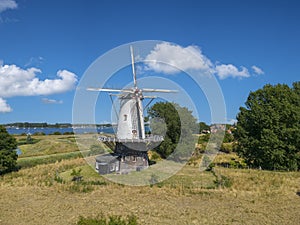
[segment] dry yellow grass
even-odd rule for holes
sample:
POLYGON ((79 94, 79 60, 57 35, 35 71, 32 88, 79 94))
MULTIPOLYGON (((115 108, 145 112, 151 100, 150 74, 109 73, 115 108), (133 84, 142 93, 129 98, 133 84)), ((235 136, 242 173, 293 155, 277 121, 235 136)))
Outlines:
POLYGON ((187 166, 174 177, 161 187, 155 186, 134 187, 120 185, 108 182, 107 185, 95 185, 86 193, 75 191, 71 188, 74 184, 68 181, 64 185, 53 180, 56 172, 70 171, 72 168, 87 165, 83 159, 75 159, 47 165, 41 165, 4 176, 0 178, 0 224, 6 225, 29 224, 75 224, 79 216, 97 216, 101 211, 105 214, 126 215, 135 214, 140 224, 294 224, 299 224, 300 218, 300 198, 296 193, 300 188, 300 173, 292 172, 285 173, 253 170, 244 170, 216 168, 216 173, 226 176, 233 181, 233 185, 229 188, 206 189, 201 182, 198 186, 196 182, 202 179, 212 179, 209 175, 200 174, 196 167, 187 166), (190 181, 190 185, 182 185, 190 181))

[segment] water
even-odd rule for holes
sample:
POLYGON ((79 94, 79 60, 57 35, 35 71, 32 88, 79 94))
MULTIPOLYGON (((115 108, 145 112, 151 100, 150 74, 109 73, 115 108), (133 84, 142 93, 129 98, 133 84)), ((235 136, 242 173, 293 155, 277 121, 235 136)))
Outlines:
POLYGON ((39 133, 43 133, 47 135, 52 134, 55 132, 59 132, 62 134, 66 133, 67 132, 73 132, 77 134, 92 133, 102 133, 100 132, 107 133, 114 133, 114 131, 113 127, 101 127, 96 129, 98 130, 95 130, 95 128, 88 127, 78 128, 73 129, 72 127, 64 128, 20 128, 10 127, 5 129, 9 132, 9 134, 19 135, 22 134, 28 134, 28 133, 32 134, 39 133))
MULTIPOLYGON (((97 130, 95 128, 89 127, 80 127, 74 128, 70 127, 66 128, 23 128, 9 127, 5 129, 9 132, 9 134, 19 135, 24 134, 30 134, 32 135, 36 133, 43 133, 47 135, 52 134, 55 132, 59 132, 62 134, 66 133, 67 132, 74 132, 75 134, 94 133, 105 133, 112 134, 116 132, 113 130, 117 128, 111 127, 98 127, 97 130)), ((145 126, 145 130, 146 132, 150 130, 148 126, 145 126)))

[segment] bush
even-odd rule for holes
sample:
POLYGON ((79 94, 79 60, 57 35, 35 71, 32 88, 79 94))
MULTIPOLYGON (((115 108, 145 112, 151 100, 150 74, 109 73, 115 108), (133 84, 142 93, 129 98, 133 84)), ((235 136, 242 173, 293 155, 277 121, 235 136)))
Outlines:
POLYGON ((199 144, 207 143, 208 142, 210 138, 210 134, 203 134, 199 136, 198 143, 199 144))
POLYGON ((77 225, 137 225, 137 217, 133 215, 127 216, 127 218, 122 218, 121 216, 115 215, 111 215, 107 218, 102 214, 95 218, 88 217, 86 218, 82 216, 80 216, 79 220, 77 223, 77 225))
POLYGON ((17 146, 17 142, 15 138, 6 131, 5 127, 1 126, 0 127, 0 175, 10 172, 17 169, 17 159, 18 157, 16 153, 17 146))
POLYGON ((221 146, 220 151, 226 153, 231 153, 233 150, 233 144, 231 143, 223 143, 221 146))
POLYGON ((149 156, 150 160, 152 160, 156 161, 161 160, 161 156, 155 151, 151 151, 150 158, 149 156))
POLYGON ((74 135, 74 132, 64 132, 63 135, 74 135))
POLYGON ((216 186, 219 187, 227 188, 231 187, 233 183, 231 179, 223 175, 222 175, 216 179, 215 182, 216 186))

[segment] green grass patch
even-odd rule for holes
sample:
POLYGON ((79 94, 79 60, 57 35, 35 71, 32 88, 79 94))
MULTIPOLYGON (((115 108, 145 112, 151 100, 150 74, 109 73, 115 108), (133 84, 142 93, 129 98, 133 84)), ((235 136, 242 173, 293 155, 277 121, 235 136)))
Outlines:
POLYGON ((80 171, 80 173, 79 175, 83 177, 82 181, 81 183, 85 184, 98 185, 102 185, 107 183, 107 180, 102 177, 104 176, 100 176, 90 165, 83 165, 85 166, 81 166, 74 168, 68 170, 60 173, 59 176, 66 182, 71 182, 73 178, 74 174, 73 172, 76 171, 80 171))
POLYGON ((43 164, 48 164, 63 161, 61 160, 66 160, 76 158, 81 158, 82 156, 81 152, 77 152, 79 151, 75 152, 65 153, 49 155, 33 157, 19 158, 17 162, 17 165, 22 168, 28 168, 43 164))

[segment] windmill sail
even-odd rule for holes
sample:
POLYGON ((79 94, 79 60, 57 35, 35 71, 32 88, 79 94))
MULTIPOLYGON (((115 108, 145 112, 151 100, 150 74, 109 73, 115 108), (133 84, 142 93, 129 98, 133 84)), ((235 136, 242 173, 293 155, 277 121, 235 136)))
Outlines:
POLYGON ((137 88, 136 74, 135 67, 134 55, 133 48, 134 47, 130 46, 131 56, 131 60, 132 68, 133 76, 134 88, 137 88))

